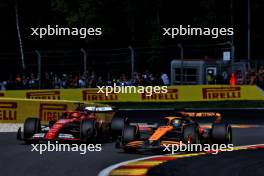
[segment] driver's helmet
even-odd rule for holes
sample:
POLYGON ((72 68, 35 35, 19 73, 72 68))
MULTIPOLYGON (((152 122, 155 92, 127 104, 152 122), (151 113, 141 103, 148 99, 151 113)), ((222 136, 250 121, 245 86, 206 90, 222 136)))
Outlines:
POLYGON ((180 127, 181 125, 181 119, 173 119, 171 123, 173 127, 180 127))
POLYGON ((81 115, 77 112, 75 112, 71 114, 71 118, 79 118, 80 116, 81 115))

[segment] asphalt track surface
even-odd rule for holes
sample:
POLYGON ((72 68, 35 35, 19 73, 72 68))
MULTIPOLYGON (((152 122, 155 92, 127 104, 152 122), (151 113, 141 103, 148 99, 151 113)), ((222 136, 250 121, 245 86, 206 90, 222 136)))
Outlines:
POLYGON ((209 155, 198 156, 189 158, 177 159, 173 161, 169 161, 165 163, 152 168, 148 171, 147 176, 193 176, 199 174, 199 175, 230 176, 263 176, 264 170, 264 149, 254 149, 252 150, 244 150, 229 152, 222 152, 216 155, 209 154, 209 155))
MULTIPOLYGON (((32 147, 29 145, 25 145, 18 141, 16 141, 16 133, 0 133, 0 175, 9 176, 47 176, 51 175, 64 176, 71 176, 82 175, 95 176, 103 169, 111 165, 124 161, 152 155, 150 154, 127 154, 115 149, 114 147, 114 143, 109 143, 103 144, 102 152, 88 152, 84 155, 80 155, 79 152, 46 152, 41 155, 37 152, 31 152, 32 147)), ((255 128, 235 129, 233 131, 233 143, 236 145, 246 145, 264 143, 264 127, 260 126, 255 128)), ((147 114, 146 112, 138 111, 137 112, 133 111, 123 115, 138 117, 137 121, 148 121, 151 119, 155 119, 161 116, 171 115, 174 113, 163 111, 157 112, 157 111, 147 114)), ((240 123, 248 122, 260 124, 264 122, 259 120, 263 113, 264 112, 250 112, 250 119, 240 119, 240 123)), ((252 158, 246 158, 251 155, 244 154, 240 156, 252 161, 252 158)), ((232 112, 231 115, 235 114, 236 118, 242 112, 232 112)), ((219 156, 222 162, 223 157, 219 156)), ((241 116, 245 116, 244 112, 241 116)), ((132 119, 132 121, 136 121, 136 119, 132 119)), ((206 158, 204 162, 208 161, 206 158)), ((197 170, 195 175, 199 172, 197 170)), ((237 121, 233 120, 236 124, 237 121)))

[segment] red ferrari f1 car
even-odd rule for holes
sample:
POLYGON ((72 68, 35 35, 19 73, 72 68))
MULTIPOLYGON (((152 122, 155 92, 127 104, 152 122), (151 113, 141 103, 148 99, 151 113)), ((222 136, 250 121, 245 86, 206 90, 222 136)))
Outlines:
POLYGON ((117 148, 121 148, 125 151, 132 151, 142 149, 161 149, 167 145, 176 145, 180 144, 180 142, 184 143, 203 144, 203 143, 212 144, 216 143, 223 144, 228 144, 232 142, 232 129, 230 125, 222 122, 222 117, 220 113, 210 112, 180 112, 177 116, 169 117, 165 117, 163 125, 153 124, 134 124, 126 125, 123 129, 122 135, 118 139, 116 146, 117 148), (193 120, 196 117, 210 117, 214 118, 211 128, 203 127, 193 120))
POLYGON ((18 130, 17 137, 18 140, 23 140, 27 143, 42 141, 74 141, 87 142, 91 143, 98 139, 112 139, 115 135, 119 135, 120 132, 124 126, 125 122, 124 119, 118 118, 112 118, 109 120, 101 119, 96 117, 96 113, 105 113, 115 111, 112 107, 108 106, 104 107, 94 107, 86 106, 83 104, 79 104, 78 108, 74 111, 70 111, 66 112, 57 120, 52 120, 46 125, 41 123, 40 118, 27 118, 24 124, 23 133, 20 127, 18 130))

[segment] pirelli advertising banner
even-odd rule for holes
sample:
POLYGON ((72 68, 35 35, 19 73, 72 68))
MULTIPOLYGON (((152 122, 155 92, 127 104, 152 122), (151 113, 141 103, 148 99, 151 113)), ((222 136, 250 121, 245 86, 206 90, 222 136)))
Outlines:
POLYGON ((71 89, 49 90, 38 90, 16 91, 4 91, 0 92, 0 97, 9 98, 7 97, 14 98, 39 99, 54 100, 84 101, 85 102, 102 102, 106 103, 111 102, 176 102, 209 101, 215 101, 238 100, 264 100, 264 93, 261 89, 256 86, 237 86, 215 85, 198 85, 196 86, 169 86, 162 92, 156 93, 158 92, 154 90, 148 91, 142 91, 137 90, 133 92, 122 92, 117 93, 113 92, 107 93, 103 90, 100 90, 96 88, 80 89, 71 89))
MULTIPOLYGON (((60 100, 62 101, 46 100, 27 100, 23 99, 5 98, 0 98, 0 123, 23 123, 27 117, 37 117, 41 119, 44 123, 49 121, 53 119, 57 119, 66 111, 72 111, 76 109, 78 105, 78 102, 72 101, 68 101, 60 100)), ((114 112, 110 112, 108 113, 96 113, 97 117, 106 120, 110 120, 112 117, 114 112)), ((104 106, 105 108, 105 105, 95 104, 87 104, 87 106, 96 107, 104 106)))

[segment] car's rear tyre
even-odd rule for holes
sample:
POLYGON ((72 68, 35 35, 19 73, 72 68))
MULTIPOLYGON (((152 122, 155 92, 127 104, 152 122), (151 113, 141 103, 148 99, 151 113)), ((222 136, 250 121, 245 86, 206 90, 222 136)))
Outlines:
POLYGON ((185 143, 189 143, 187 142, 194 144, 199 144, 200 142, 199 136, 198 129, 197 125, 188 125, 190 126, 186 126, 183 130, 183 142, 185 143))
POLYGON ((232 129, 230 125, 229 124, 221 123, 216 123, 212 125, 211 138, 213 143, 222 144, 228 144, 232 143, 232 129))
POLYGON ((41 126, 40 121, 38 118, 27 118, 25 122, 24 123, 24 135, 23 135, 25 140, 26 140, 30 139, 33 135, 41 130, 41 126))
POLYGON ((95 124, 97 123, 93 120, 89 120, 85 119, 86 120, 82 120, 80 124, 80 137, 82 141, 87 142, 94 142, 96 137, 96 129, 95 124))
POLYGON ((122 133, 122 141, 126 143, 129 142, 130 142, 136 139, 137 135, 136 126, 125 126, 122 133))
MULTIPOLYGON (((125 126, 122 132, 122 139, 123 145, 127 145, 126 144, 137 139, 137 130, 136 126, 125 126)), ((123 148, 124 152, 129 153, 135 152, 136 150, 136 148, 126 147, 123 148)))
POLYGON ((114 138, 118 138, 117 137, 122 135, 122 132, 125 126, 129 124, 128 118, 122 117, 114 117, 111 122, 111 131, 114 138))

